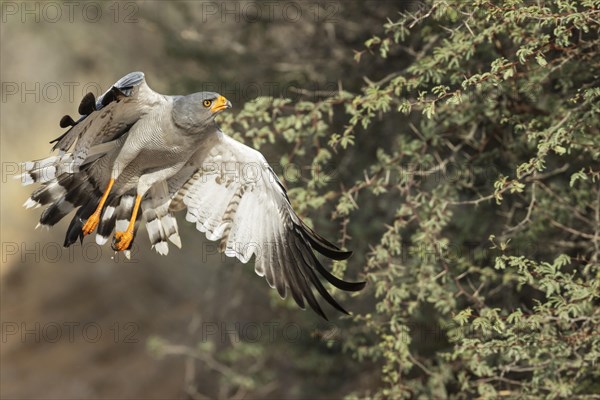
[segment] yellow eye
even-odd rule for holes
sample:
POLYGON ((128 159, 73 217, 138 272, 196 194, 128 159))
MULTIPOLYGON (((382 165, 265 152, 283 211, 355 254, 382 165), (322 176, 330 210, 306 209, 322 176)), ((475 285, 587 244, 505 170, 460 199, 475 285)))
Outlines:
POLYGON ((211 100, 204 100, 203 102, 203 106, 207 108, 211 106, 212 102, 211 100))

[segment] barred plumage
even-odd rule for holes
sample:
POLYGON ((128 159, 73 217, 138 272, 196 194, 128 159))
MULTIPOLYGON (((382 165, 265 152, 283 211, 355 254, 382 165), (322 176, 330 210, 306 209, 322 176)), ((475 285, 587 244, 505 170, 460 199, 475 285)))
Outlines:
POLYGON ((96 230, 96 243, 104 246, 114 232, 112 248, 128 255, 143 218, 152 247, 161 255, 169 254, 168 241, 181 248, 177 220, 173 213, 187 208, 185 219, 191 222, 211 240, 218 240, 220 251, 245 263, 255 258, 254 270, 284 297, 289 293, 300 307, 308 305, 320 315, 326 318, 313 290, 339 311, 346 312, 327 292, 318 275, 336 287, 346 291, 359 291, 365 286, 365 282, 346 282, 332 275, 321 265, 314 252, 335 260, 347 259, 352 253, 341 250, 305 225, 292 208, 284 187, 260 153, 223 134, 214 122, 215 115, 232 106, 225 98, 215 93, 205 92, 184 96, 163 96, 151 90, 146 83, 142 72, 126 75, 96 100, 92 94, 86 95, 79 106, 80 118, 62 117, 60 126, 71 128, 52 142, 59 155, 23 164, 21 182, 25 185, 38 182, 42 184, 23 205, 28 208, 47 206, 40 216, 40 225, 52 226, 72 211, 77 210, 66 232, 65 247, 96 230))

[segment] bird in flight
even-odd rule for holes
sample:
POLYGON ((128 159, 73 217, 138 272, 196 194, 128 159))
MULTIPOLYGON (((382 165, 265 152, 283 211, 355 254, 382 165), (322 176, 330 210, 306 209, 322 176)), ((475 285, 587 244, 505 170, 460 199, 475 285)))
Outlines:
POLYGON ((168 241, 181 249, 181 244, 175 212, 187 209, 185 219, 193 224, 211 240, 218 241, 220 251, 245 263, 255 256, 255 272, 266 279, 282 298, 289 292, 299 306, 305 309, 305 301, 316 313, 327 319, 313 292, 313 288, 332 306, 342 312, 347 313, 325 289, 317 273, 336 288, 347 291, 360 291, 366 282, 347 282, 331 274, 316 257, 315 251, 333 260, 346 260, 352 252, 342 250, 319 235, 302 221, 293 209, 284 187, 261 153, 224 134, 215 122, 215 116, 231 107, 231 103, 221 95, 211 92, 201 92, 183 96, 163 96, 148 87, 143 72, 133 72, 120 79, 97 100, 91 92, 84 96, 78 108, 80 117, 76 120, 66 114, 59 125, 70 130, 51 142, 58 154, 44 159, 23 163, 20 178, 23 184, 42 183, 23 204, 27 208, 47 206, 40 216, 39 226, 53 226, 72 211, 77 210, 67 230, 64 245, 69 246, 95 231, 95 241, 103 246, 112 235, 112 249, 129 253, 141 220, 143 220, 153 248, 162 255, 169 253, 168 241))

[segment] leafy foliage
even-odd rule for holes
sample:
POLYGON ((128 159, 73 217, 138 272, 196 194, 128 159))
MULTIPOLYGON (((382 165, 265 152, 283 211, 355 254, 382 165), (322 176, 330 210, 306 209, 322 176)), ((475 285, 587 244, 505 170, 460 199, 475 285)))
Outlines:
MULTIPOLYGON (((384 23, 382 32, 366 41, 364 49, 354 53, 360 64, 383 62, 389 74, 366 78, 357 92, 341 89, 326 96, 293 102, 288 99, 260 98, 247 104, 237 115, 223 115, 222 128, 268 153, 271 147, 291 149, 280 156, 281 172, 291 165, 306 165, 311 173, 291 176, 282 173, 295 209, 321 227, 332 227, 331 220, 343 228, 339 244, 360 250, 350 263, 355 268, 363 263, 370 289, 353 300, 358 313, 348 325, 343 345, 360 363, 376 362, 380 385, 356 391, 348 397, 397 398, 599 397, 600 317, 600 152, 599 1, 424 1, 384 23), (394 60, 410 58, 405 68, 396 68, 394 60)), ((336 263, 335 273, 344 274, 348 264, 336 263)))

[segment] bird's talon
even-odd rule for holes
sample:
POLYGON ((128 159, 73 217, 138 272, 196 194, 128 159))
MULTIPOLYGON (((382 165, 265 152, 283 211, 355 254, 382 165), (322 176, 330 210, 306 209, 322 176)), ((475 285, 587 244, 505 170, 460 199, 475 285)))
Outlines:
POLYGON ((84 225, 82 229, 83 235, 87 235, 93 232, 97 227, 99 223, 99 215, 93 213, 87 220, 84 225))
POLYGON ((123 232, 115 232, 113 243, 113 249, 117 251, 123 251, 128 249, 133 239, 133 233, 128 231, 123 232))

